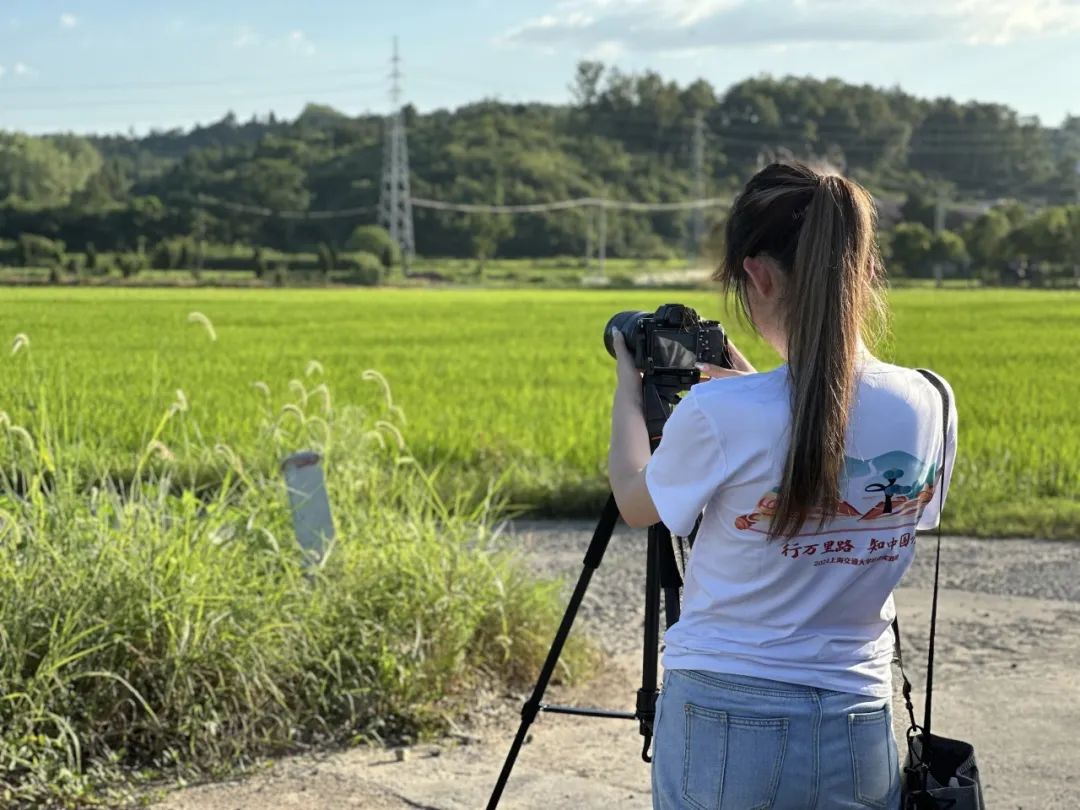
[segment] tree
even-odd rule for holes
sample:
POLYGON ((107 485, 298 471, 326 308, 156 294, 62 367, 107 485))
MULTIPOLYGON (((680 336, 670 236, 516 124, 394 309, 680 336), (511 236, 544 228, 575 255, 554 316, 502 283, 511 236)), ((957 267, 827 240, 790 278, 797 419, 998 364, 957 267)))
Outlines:
POLYGON ((334 261, 329 246, 324 242, 319 244, 317 252, 321 278, 322 276, 323 283, 328 283, 332 272, 334 269, 334 261))
POLYGON ((884 496, 883 514, 891 514, 893 504, 892 499, 894 495, 907 495, 912 490, 910 486, 897 485, 896 481, 904 476, 904 471, 899 469, 890 469, 881 474, 887 483, 874 483, 865 487, 865 492, 881 492, 884 496))
POLYGON ((600 84, 605 68, 602 63, 595 61, 580 61, 577 65, 574 80, 570 87, 571 93, 575 106, 586 108, 594 105, 599 97, 600 89, 600 84))
POLYGON ((473 223, 471 227, 473 249, 480 273, 484 271, 487 261, 496 255, 501 241, 513 234, 513 224, 509 217, 496 214, 478 214, 469 216, 473 223))
POLYGON ((256 279, 262 280, 267 272, 267 264, 262 246, 255 246, 252 259, 252 267, 256 279))
POLYGON ((934 237, 933 233, 921 223, 902 222, 893 231, 890 243, 891 257, 894 264, 898 264, 907 275, 916 276, 923 276, 929 268, 934 237))
POLYGON ((35 138, 19 133, 0 133, 0 202, 19 203, 32 208, 60 207, 68 204, 74 195, 84 189, 89 179, 102 168, 102 156, 86 139, 73 136, 58 136, 35 138))
POLYGON ((932 229, 935 225, 937 199, 937 195, 928 191, 918 190, 909 191, 908 196, 901 210, 903 218, 906 222, 917 223, 932 229))
POLYGON ((940 263, 951 264, 957 267, 964 265, 970 260, 964 240, 959 234, 949 230, 944 230, 934 235, 931 246, 929 257, 931 261, 940 263))
POLYGON ((989 267, 1001 259, 1000 250, 1003 241, 1012 227, 1005 213, 996 209, 992 209, 969 223, 963 232, 963 239, 974 262, 981 267, 989 267))
POLYGON ((1028 259, 1062 264, 1075 258, 1072 250, 1075 239, 1075 234, 1068 207, 1051 207, 1043 210, 1010 232, 1005 241, 1008 248, 1028 259))

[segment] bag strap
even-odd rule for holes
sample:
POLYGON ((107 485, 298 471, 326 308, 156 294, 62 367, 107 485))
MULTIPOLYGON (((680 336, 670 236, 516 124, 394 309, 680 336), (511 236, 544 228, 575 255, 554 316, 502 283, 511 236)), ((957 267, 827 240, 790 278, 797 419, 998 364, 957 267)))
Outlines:
MULTIPOLYGON (((933 672, 939 585, 941 537, 941 522, 942 518, 945 486, 947 480, 946 471, 948 428, 950 417, 950 398, 944 382, 932 372, 925 369, 916 370, 931 383, 941 396, 942 402, 942 438, 941 477, 938 486, 938 506, 934 576, 934 581, 928 651, 924 720, 921 729, 926 734, 930 734, 932 715, 933 672)), ((912 687, 903 666, 901 638, 898 620, 894 618, 892 625, 895 641, 897 661, 900 667, 903 683, 903 695, 910 720, 910 732, 919 728, 915 720, 914 710, 911 698, 912 687)))

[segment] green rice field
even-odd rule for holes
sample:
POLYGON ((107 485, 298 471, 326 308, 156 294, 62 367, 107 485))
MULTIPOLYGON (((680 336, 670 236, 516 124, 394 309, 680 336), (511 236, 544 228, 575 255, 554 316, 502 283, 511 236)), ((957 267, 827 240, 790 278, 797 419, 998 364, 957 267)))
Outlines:
MULTIPOLYGON (((779 359, 723 309, 718 294, 707 292, 495 290, 263 290, 9 289, 0 303, 3 348, 0 405, 14 424, 32 424, 47 413, 62 446, 51 449, 59 466, 76 467, 89 482, 97 470, 130 470, 180 391, 191 418, 166 425, 157 437, 175 458, 154 463, 176 465, 194 483, 212 487, 217 466, 184 449, 221 441, 244 453, 256 442, 267 385, 275 399, 304 396, 324 382, 336 405, 373 402, 382 395, 361 373, 376 368, 389 380, 395 403, 407 414, 406 439, 417 458, 439 464, 439 486, 449 492, 475 491, 497 477, 512 503, 540 514, 588 516, 602 501, 614 365, 601 346, 601 331, 609 316, 623 309, 649 309, 673 299, 724 321, 737 343, 760 369, 775 366, 779 359), (197 311, 213 325, 214 340, 205 324, 188 320, 197 311), (17 335, 25 335, 30 343, 12 354, 17 335)), ((946 530, 983 536, 1023 535, 1080 539, 1080 296, 1073 291, 894 290, 891 338, 878 354, 896 363, 931 367, 953 383, 960 415, 961 447, 946 522, 946 530)))

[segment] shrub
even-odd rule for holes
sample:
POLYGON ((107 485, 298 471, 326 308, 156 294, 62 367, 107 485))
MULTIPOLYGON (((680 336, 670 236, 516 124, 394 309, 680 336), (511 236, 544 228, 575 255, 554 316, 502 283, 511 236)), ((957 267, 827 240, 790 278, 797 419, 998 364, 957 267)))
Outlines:
POLYGON ((22 252, 18 242, 0 239, 0 266, 9 265, 13 266, 21 264, 22 252))
POLYGON ((50 266, 56 264, 62 264, 64 260, 65 245, 63 241, 50 239, 36 234, 23 233, 19 240, 21 264, 25 267, 32 267, 41 265, 50 266))
POLYGON ((389 269, 400 263, 400 248, 386 229, 378 225, 364 225, 356 227, 346 243, 348 250, 373 254, 379 259, 384 269, 389 269))
POLYGON ((80 254, 72 254, 67 257, 66 269, 69 274, 78 280, 81 280, 84 274, 85 258, 80 254))
POLYGON ((137 253, 123 253, 117 255, 116 259, 117 265, 123 278, 128 279, 133 278, 146 268, 146 258, 145 254, 137 253))
POLYGON ((607 275, 609 287, 620 289, 626 289, 634 287, 634 276, 626 273, 612 273, 607 275))
POLYGON ((355 284, 362 286, 377 286, 381 281, 384 268, 378 257, 373 254, 364 252, 356 252, 344 255, 341 260, 341 267, 345 272, 342 279, 345 283, 355 284))
POLYGON ((98 254, 94 242, 88 242, 85 249, 86 259, 86 267, 89 272, 94 273, 98 270, 98 254))
POLYGON ((150 258, 150 266, 159 270, 165 270, 184 269, 187 264, 186 260, 189 255, 188 248, 188 240, 181 238, 163 240, 157 244, 150 258))
POLYGON ((171 246, 168 241, 162 241, 155 246, 150 256, 150 266, 156 270, 165 270, 172 269, 174 265, 175 257, 172 253, 171 246))

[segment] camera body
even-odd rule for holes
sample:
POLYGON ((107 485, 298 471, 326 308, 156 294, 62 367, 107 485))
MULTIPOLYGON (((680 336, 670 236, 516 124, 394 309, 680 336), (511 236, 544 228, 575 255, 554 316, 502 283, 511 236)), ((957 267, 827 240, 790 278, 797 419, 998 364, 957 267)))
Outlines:
POLYGON ((614 349, 611 333, 612 328, 618 329, 623 335, 627 346, 634 355, 636 367, 643 372, 694 371, 696 363, 705 363, 726 368, 731 367, 725 330, 717 321, 701 320, 694 309, 680 304, 663 304, 652 314, 641 311, 623 311, 612 317, 605 328, 604 340, 607 351, 614 357, 614 349))

